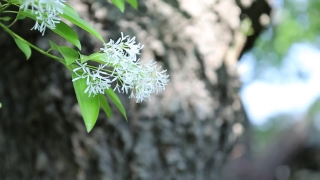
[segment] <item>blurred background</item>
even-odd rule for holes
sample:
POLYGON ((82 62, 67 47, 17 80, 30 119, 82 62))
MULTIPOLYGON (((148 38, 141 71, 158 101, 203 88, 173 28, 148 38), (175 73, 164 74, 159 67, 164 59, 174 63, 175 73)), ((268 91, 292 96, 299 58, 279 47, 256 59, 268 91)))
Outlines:
POLYGON ((249 130, 232 151, 231 159, 225 168, 225 179, 251 179, 302 180, 315 180, 320 179, 320 105, 319 97, 320 93, 320 35, 320 0, 273 0, 269 2, 272 7, 271 23, 255 42, 253 48, 241 56, 238 67, 242 84, 240 91, 240 95, 249 123, 249 130), (233 174, 230 171, 239 173, 233 174))
MULTIPOLYGON (((106 41, 119 39, 121 31, 126 35, 135 36, 138 42, 144 45, 141 57, 142 63, 154 58, 170 74, 170 81, 165 91, 151 97, 151 101, 136 104, 134 99, 128 99, 127 95, 119 94, 127 112, 127 122, 112 103, 113 117, 108 119, 104 113, 100 113, 95 128, 88 134, 85 129, 75 96, 69 71, 60 64, 34 51, 29 61, 24 61, 24 56, 17 47, 12 38, 0 28, 0 99, 2 106, 0 110, 0 180, 43 179, 112 180, 221 180, 320 180, 320 49, 320 0, 139 0, 138 12, 126 3, 126 9, 123 14, 108 0, 68 0, 69 4, 102 35, 106 41)), ((11 29, 24 38, 45 50, 49 48, 48 39, 60 45, 66 45, 65 41, 48 30, 44 36, 34 31, 28 31, 35 24, 31 19, 24 21, 18 21, 11 29)), ((77 33, 82 44, 81 54, 91 54, 103 46, 100 42, 77 27, 73 27, 77 33)))

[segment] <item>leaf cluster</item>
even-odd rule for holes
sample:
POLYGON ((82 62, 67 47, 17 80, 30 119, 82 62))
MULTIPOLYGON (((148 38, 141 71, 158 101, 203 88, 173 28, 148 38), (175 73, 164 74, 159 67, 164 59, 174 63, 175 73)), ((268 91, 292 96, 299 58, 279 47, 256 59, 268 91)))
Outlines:
MULTIPOLYGON (((100 52, 96 52, 90 55, 83 55, 80 53, 81 49, 81 43, 76 32, 66 23, 64 21, 60 21, 52 31, 76 47, 76 49, 66 46, 59 46, 52 41, 49 41, 50 49, 45 51, 34 45, 12 31, 10 28, 16 21, 28 18, 36 20, 36 15, 30 10, 25 11, 20 9, 18 12, 5 10, 12 5, 19 6, 19 1, 9 0, 1 1, 0 8, 1 12, 0 17, 0 27, 4 29, 8 34, 12 36, 19 49, 23 52, 27 59, 31 58, 32 49, 37 51, 62 63, 65 67, 69 69, 74 79, 76 74, 72 71, 75 67, 75 61, 80 60, 82 64, 87 61, 91 61, 101 63, 101 57, 106 55, 100 52), (10 16, 5 16, 6 13, 16 13, 15 19, 12 20, 10 16), (57 51, 61 54, 62 58, 56 56, 51 53, 53 51, 57 51), (8 22, 12 21, 10 25, 6 25, 2 22, 8 22)), ((105 92, 106 96, 102 94, 90 97, 85 92, 86 86, 86 79, 83 78, 73 82, 74 88, 87 131, 90 132, 96 123, 100 109, 101 107, 110 119, 112 116, 112 112, 109 104, 109 100, 113 102, 127 120, 127 118, 125 110, 120 100, 115 92, 111 89, 107 89, 105 92)), ((89 33, 103 43, 105 43, 100 33, 93 28, 89 23, 82 19, 74 9, 66 3, 63 12, 60 16, 65 20, 89 33)), ((125 8, 125 4, 124 0, 112 0, 112 3, 123 12, 125 8)), ((136 9, 138 8, 137 0, 126 0, 130 5, 136 9)))

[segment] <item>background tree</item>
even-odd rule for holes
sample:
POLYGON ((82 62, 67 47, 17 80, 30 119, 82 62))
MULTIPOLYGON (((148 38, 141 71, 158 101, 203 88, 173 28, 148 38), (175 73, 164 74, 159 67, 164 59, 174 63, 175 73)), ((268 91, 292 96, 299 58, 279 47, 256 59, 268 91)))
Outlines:
MULTIPOLYGON (((170 82, 165 92, 157 96, 153 96, 150 101, 139 104, 125 96, 120 96, 128 112, 128 123, 115 108, 113 118, 108 119, 102 113, 92 133, 87 134, 76 101, 69 72, 59 64, 51 61, 38 54, 34 53, 29 61, 24 61, 23 55, 15 46, 14 41, 1 30, 0 96, 3 106, 0 112, 0 179, 155 179, 218 179, 220 170, 237 138, 243 131, 243 123, 245 118, 238 95, 239 81, 236 71, 237 60, 246 44, 246 36, 243 27, 241 20, 244 14, 253 24, 253 33, 260 33, 255 29, 253 17, 270 13, 270 6, 263 0, 253 2, 247 0, 245 5, 231 0, 214 0, 210 2, 197 0, 169 1, 150 0, 139 2, 139 12, 128 7, 123 15, 119 10, 105 1, 87 0, 80 1, 71 0, 67 1, 78 11, 81 16, 92 23, 106 39, 117 39, 122 31, 135 36, 145 46, 141 59, 155 59, 167 69, 170 75, 170 82), (252 11, 259 6, 262 11, 252 11)), ((31 22, 21 22, 12 28, 24 37, 44 48, 49 47, 48 40, 53 34, 42 37, 39 33, 26 30, 26 27, 32 27, 31 22)), ((84 46, 81 51, 90 53, 102 45, 80 30, 76 30, 84 46)))
MULTIPOLYGON (((262 112, 256 113, 249 112, 253 118, 251 119, 254 125, 246 128, 246 137, 238 144, 236 144, 231 156, 234 159, 224 167, 224 179, 233 180, 240 180, 244 179, 249 180, 303 180, 320 179, 319 146, 319 134, 320 130, 319 125, 319 92, 316 87, 319 85, 319 76, 315 75, 318 71, 319 53, 319 0, 294 1, 288 0, 280 0, 274 1, 274 6, 273 21, 266 31, 256 40, 253 49, 247 54, 243 56, 243 62, 249 61, 252 66, 252 70, 249 75, 244 78, 243 90, 247 88, 251 85, 263 84, 263 89, 255 88, 264 99, 270 99, 270 102, 266 101, 261 101, 258 94, 250 94, 251 97, 255 97, 259 103, 249 105, 246 107, 255 106, 254 110, 275 106, 277 113, 269 111, 269 115, 263 123, 256 115, 262 112), (280 107, 284 104, 296 104, 302 105, 300 107, 294 106, 280 107), (292 95, 288 99, 280 97, 287 93, 292 95), (307 99, 307 104, 302 101, 307 99), (315 93, 311 96, 313 89, 315 93), (311 95, 309 99, 305 96, 311 95), (311 88, 314 84, 315 88, 311 88)), ((243 96, 244 102, 249 98, 243 96)))

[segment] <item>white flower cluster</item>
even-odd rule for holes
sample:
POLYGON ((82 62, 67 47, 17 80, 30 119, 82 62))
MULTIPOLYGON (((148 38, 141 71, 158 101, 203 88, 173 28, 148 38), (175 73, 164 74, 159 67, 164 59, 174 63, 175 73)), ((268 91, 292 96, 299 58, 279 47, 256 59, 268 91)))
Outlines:
POLYGON ((92 93, 93 94, 95 95, 99 93, 104 94, 104 89, 106 89, 110 87, 111 86, 110 84, 111 82, 108 77, 108 73, 104 72, 103 70, 106 65, 99 65, 99 67, 98 68, 94 70, 89 68, 90 67, 86 65, 88 64, 86 63, 81 64, 78 60, 76 62, 79 66, 80 67, 76 68, 72 70, 79 76, 76 78, 72 80, 75 81, 82 78, 86 78, 87 89, 86 87, 85 92, 85 93, 89 93, 89 95, 90 97, 92 93), (77 72, 79 71, 83 74, 78 74, 77 72))
POLYGON ((151 93, 157 93, 160 91, 164 90, 169 80, 169 75, 166 75, 166 70, 160 71, 161 67, 158 67, 155 61, 151 60, 146 64, 142 65, 137 57, 143 47, 143 46, 135 43, 135 37, 131 38, 128 36, 124 36, 121 32, 121 37, 115 42, 112 40, 104 44, 104 48, 100 50, 105 53, 106 57, 102 59, 105 63, 96 68, 87 65, 87 63, 82 64, 77 61, 79 67, 72 70, 79 76, 72 81, 75 81, 81 78, 86 78, 87 88, 84 93, 87 93, 95 95, 99 93, 104 94, 104 90, 110 87, 111 83, 116 81, 116 86, 114 89, 121 93, 130 93, 129 98, 136 98, 136 102, 141 102, 146 99, 149 99, 151 93), (111 69, 105 69, 105 67, 110 67, 111 69))
POLYGON ((64 2, 65 4, 66 0, 20 0, 21 4, 20 9, 22 9, 27 12, 28 8, 31 8, 31 12, 36 15, 36 23, 32 29, 39 30, 37 31, 41 32, 43 36, 47 27, 51 29, 55 29, 56 27, 55 23, 59 23, 61 19, 59 17, 60 14, 63 14, 63 8, 65 7, 64 2))

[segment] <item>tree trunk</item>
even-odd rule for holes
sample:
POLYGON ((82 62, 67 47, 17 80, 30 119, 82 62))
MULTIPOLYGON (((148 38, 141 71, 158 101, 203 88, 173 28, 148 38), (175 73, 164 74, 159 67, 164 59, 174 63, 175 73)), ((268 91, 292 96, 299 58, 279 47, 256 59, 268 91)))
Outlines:
MULTIPOLYGON (((128 114, 127 123, 116 108, 112 107, 114 115, 111 119, 107 119, 105 114, 101 113, 94 129, 88 134, 82 121, 72 85, 70 72, 60 64, 39 54, 34 51, 30 60, 26 62, 23 55, 16 46, 12 38, 0 30, 1 59, 0 64, 0 101, 3 106, 0 110, 0 178, 4 180, 27 179, 77 179, 82 180, 102 179, 107 180, 138 179, 145 180, 154 179, 165 180, 169 179, 198 180, 219 179, 219 172, 237 138, 243 131, 241 124, 245 119, 238 95, 239 81, 236 71, 237 60, 245 44, 246 38, 240 30, 240 20, 241 8, 232 0, 212 0, 211 2, 203 0, 148 0, 139 2, 139 12, 128 6, 124 14, 106 1, 85 0, 81 1, 67 1, 76 9, 83 18, 91 22, 102 34, 106 40, 119 38, 121 32, 131 35, 136 35, 139 42, 145 45, 141 57, 142 61, 154 59, 166 69, 170 75, 170 81, 164 93, 152 96, 151 100, 137 105, 134 100, 122 95, 120 97, 128 114)), ((56 37, 48 32, 43 38, 40 33, 29 31, 33 22, 19 22, 14 28, 19 34, 45 49, 49 48, 48 39, 56 37)), ((101 43, 77 28, 83 47, 82 52, 88 54, 102 47, 101 43)))

